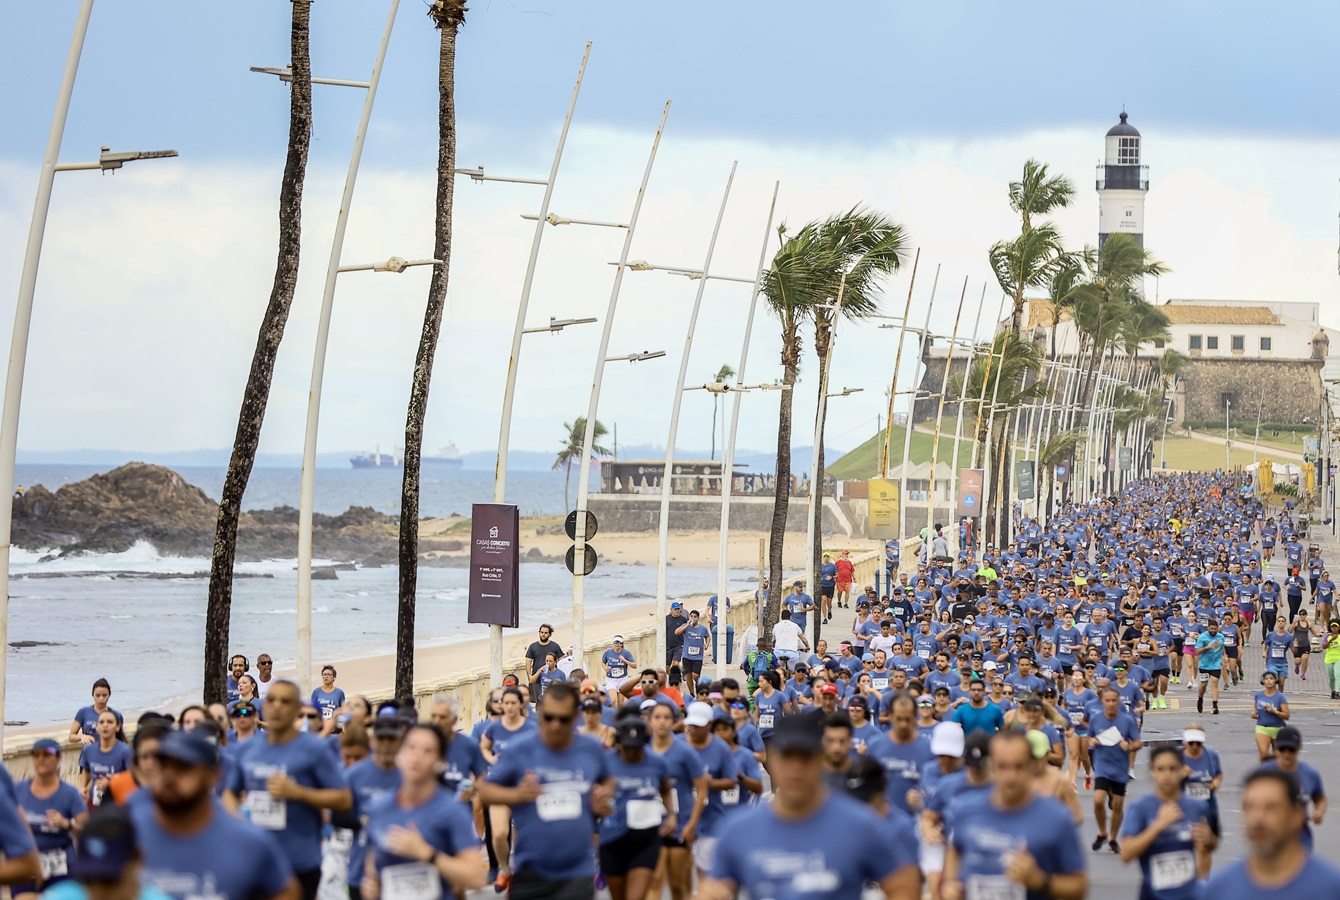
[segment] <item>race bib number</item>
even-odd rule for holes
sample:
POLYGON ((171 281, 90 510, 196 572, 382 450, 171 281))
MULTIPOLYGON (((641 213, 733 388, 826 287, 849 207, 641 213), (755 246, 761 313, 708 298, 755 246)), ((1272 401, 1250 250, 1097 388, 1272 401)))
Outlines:
POLYGON ((580 818, 582 811, 581 794, 574 790, 555 790, 540 795, 536 801, 537 812, 540 819, 547 822, 574 820, 580 818))
POLYGON ((694 645, 696 646, 690 646, 686 648, 688 657, 697 657, 702 655, 702 647, 694 645))
POLYGON ((1207 801, 1211 798, 1211 790, 1209 785, 1205 783, 1191 783, 1186 786, 1185 793, 1191 799, 1207 801))
POLYGON ((1272 658, 1285 658, 1285 648, 1279 645, 1272 645, 1271 650, 1271 654, 1272 658))
POLYGON ((1171 890, 1188 884, 1195 878, 1196 872, 1194 856, 1190 850, 1182 850, 1157 854, 1151 857, 1149 867, 1151 886, 1155 891, 1171 890))
POLYGON ((1003 875, 973 875, 968 878, 966 886, 966 900, 1025 900, 1026 891, 1023 885, 1013 882, 1003 875))
POLYGON ((352 848, 355 836, 355 832, 351 829, 345 828, 334 828, 328 843, 328 847, 334 851, 347 853, 352 848))
POLYGON ((431 864, 422 862, 414 862, 385 867, 379 871, 384 900, 438 900, 441 896, 441 881, 438 872, 431 864))
POLYGON ((771 729, 774 725, 774 714, 770 712, 760 714, 758 724, 760 729, 771 729))
POLYGON ((39 853, 39 864, 43 880, 47 881, 55 877, 67 876, 68 872, 67 852, 64 848, 39 853))
POLYGON ((284 830, 287 825, 287 801, 276 797, 266 791, 249 791, 246 795, 246 805, 248 809, 250 821, 259 828, 276 831, 284 830))
POLYGON ((335 713, 335 709, 330 707, 322 707, 322 715, 323 719, 329 719, 333 717, 335 713))
POLYGON ((740 788, 738 784, 720 793, 721 801, 723 804, 729 806, 738 805, 740 801, 740 788))
POLYGON ((882 691, 887 690, 889 683, 889 678, 872 678, 872 686, 875 690, 882 691))
POLYGON ((1071 711, 1069 714, 1070 725, 1078 727, 1082 724, 1084 717, 1084 713, 1081 711, 1071 711))
POLYGON ((631 799, 627 802, 626 815, 628 828, 632 830, 640 830, 658 827, 663 823, 663 803, 658 799, 631 799))

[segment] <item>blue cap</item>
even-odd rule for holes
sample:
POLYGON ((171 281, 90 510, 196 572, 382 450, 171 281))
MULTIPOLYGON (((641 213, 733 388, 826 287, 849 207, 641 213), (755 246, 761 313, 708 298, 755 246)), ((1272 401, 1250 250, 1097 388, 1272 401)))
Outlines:
POLYGON ((155 753, 160 758, 172 759, 193 766, 215 767, 218 763, 218 749, 205 738, 193 732, 173 731, 163 736, 155 753))
POLYGON ((56 740, 47 738, 37 740, 33 745, 32 752, 47 752, 55 755, 59 755, 61 751, 61 746, 56 740))

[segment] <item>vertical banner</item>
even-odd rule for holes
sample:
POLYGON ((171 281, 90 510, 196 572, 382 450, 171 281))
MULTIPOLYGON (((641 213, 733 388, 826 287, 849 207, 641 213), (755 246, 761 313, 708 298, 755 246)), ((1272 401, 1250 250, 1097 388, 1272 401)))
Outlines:
POLYGON ((964 468, 959 471, 959 483, 956 515, 960 517, 966 516, 975 518, 982 515, 984 473, 983 469, 964 468))
POLYGON ((1055 468, 1055 479, 1057 483, 1067 483, 1070 479, 1071 468, 1072 466, 1073 454, 1068 454, 1055 468))
POLYGON ((873 478, 868 480, 869 534, 871 538, 886 540, 896 540, 902 537, 898 534, 900 514, 900 482, 888 479, 873 478))
POLYGON ((467 622, 515 627, 519 625, 518 548, 519 519, 518 506, 508 504, 475 503, 472 508, 468 613, 467 622))
POLYGON ((1134 451, 1132 447, 1124 446, 1119 449, 1120 470, 1129 470, 1133 468, 1134 462, 1134 451))
POLYGON ((1017 489, 1017 497, 1022 500, 1036 499, 1035 461, 1031 460, 1018 460, 1015 464, 1015 482, 1017 489))

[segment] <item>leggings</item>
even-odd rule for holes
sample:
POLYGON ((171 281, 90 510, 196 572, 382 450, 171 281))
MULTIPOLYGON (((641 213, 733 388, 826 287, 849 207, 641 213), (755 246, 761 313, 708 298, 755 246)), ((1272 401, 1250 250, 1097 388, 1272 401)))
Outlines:
POLYGON ((1302 602, 1302 596, 1301 595, 1289 595, 1287 601, 1289 609, 1289 621, 1292 622, 1296 617, 1302 602))
POLYGON ((1265 634, 1274 631, 1278 614, 1276 611, 1262 611, 1262 633, 1265 634))
POLYGON ((1327 672, 1330 691, 1340 691, 1340 660, 1324 664, 1327 672))

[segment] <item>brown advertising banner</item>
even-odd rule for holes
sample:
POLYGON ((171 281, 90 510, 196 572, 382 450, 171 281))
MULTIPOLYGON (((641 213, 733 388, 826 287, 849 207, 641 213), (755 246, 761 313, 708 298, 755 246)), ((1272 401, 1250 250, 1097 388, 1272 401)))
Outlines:
POLYGON ((518 541, 519 525, 518 506, 505 504, 475 503, 472 508, 468 613, 468 622, 517 627, 519 623, 518 567, 519 557, 518 541))
POLYGON ((959 483, 956 516, 977 518, 982 515, 984 474, 982 469, 964 468, 959 471, 959 483))
POLYGON ((899 538, 900 500, 900 482, 888 479, 873 478, 868 480, 869 534, 871 538, 887 540, 899 538))

